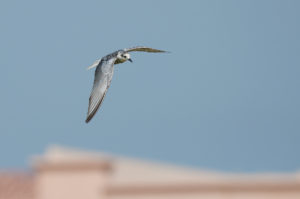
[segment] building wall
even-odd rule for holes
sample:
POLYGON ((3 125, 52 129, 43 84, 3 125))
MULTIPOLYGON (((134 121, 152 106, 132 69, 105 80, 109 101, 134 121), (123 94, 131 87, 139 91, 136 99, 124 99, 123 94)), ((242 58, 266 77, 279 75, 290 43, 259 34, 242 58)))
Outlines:
POLYGON ((107 173, 102 171, 101 169, 73 169, 69 169, 56 170, 58 169, 50 170, 39 171, 35 181, 36 199, 95 199, 104 198, 103 194, 106 188, 107 173))
POLYGON ((10 171, 8 172, 1 171, 0 174, 0 199, 34 199, 34 177, 30 174, 23 172, 10 171))
POLYGON ((225 184, 224 183, 220 184, 217 183, 208 185, 202 184, 195 185, 157 186, 150 186, 122 187, 113 187, 109 189, 106 195, 108 199, 175 199, 179 198, 190 199, 235 199, 293 199, 300 199, 300 184, 278 183, 263 183, 257 182, 255 185, 251 182, 231 183, 229 182, 225 184))
POLYGON ((130 195, 120 195, 110 196, 106 198, 109 199, 299 199, 300 197, 300 192, 288 192, 284 193, 276 192, 277 193, 267 192, 252 193, 246 192, 229 192, 225 193, 219 192, 220 193, 216 192, 217 193, 188 193, 180 194, 176 193, 160 194, 152 194, 130 195))

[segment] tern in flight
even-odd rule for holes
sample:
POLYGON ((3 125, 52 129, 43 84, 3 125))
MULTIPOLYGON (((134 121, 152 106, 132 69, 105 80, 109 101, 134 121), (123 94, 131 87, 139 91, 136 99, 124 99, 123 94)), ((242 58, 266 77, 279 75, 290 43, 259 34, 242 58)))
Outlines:
POLYGON ((114 70, 114 64, 119 64, 124 62, 128 60, 132 63, 129 52, 136 51, 150 52, 155 53, 160 53, 165 52, 167 51, 159 50, 155 49, 141 46, 142 47, 134 47, 116 51, 103 57, 87 68, 90 69, 96 67, 93 87, 91 93, 89 100, 89 104, 86 122, 87 123, 91 120, 99 108, 103 100, 110 85, 112 78, 114 70))

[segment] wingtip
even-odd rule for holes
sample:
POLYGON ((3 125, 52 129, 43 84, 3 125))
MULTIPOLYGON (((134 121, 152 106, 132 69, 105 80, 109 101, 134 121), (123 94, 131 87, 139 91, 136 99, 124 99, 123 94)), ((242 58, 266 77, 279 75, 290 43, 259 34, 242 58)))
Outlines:
POLYGON ((95 66, 92 65, 86 68, 87 71, 95 67, 95 66))
POLYGON ((102 59, 99 59, 97 60, 91 65, 86 68, 86 70, 89 70, 93 68, 98 66, 101 60, 102 59))
POLYGON ((155 52, 160 53, 172 53, 170 51, 162 50, 158 50, 155 52))
POLYGON ((86 118, 85 123, 89 123, 92 118, 93 118, 94 114, 89 114, 86 118))
POLYGON ((85 122, 85 123, 89 123, 92 118, 93 118, 92 115, 88 114, 90 115, 87 115, 85 122))
POLYGON ((170 51, 163 50, 153 49, 156 50, 151 52, 158 53, 170 53, 170 51))

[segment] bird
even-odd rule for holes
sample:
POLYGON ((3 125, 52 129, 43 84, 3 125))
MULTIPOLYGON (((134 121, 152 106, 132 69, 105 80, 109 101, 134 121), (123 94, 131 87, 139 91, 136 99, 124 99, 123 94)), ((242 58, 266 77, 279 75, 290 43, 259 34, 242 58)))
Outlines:
POLYGON ((101 105, 109 87, 111 83, 114 71, 114 65, 117 64, 123 63, 127 61, 133 62, 129 53, 130 52, 138 51, 154 53, 164 53, 168 51, 160 50, 143 46, 136 46, 136 47, 121 49, 107 55, 97 60, 91 65, 87 68, 88 70, 92 68, 96 67, 94 78, 94 81, 91 93, 89 99, 89 104, 88 108, 87 117, 85 121, 87 123, 92 119, 98 110, 101 105))

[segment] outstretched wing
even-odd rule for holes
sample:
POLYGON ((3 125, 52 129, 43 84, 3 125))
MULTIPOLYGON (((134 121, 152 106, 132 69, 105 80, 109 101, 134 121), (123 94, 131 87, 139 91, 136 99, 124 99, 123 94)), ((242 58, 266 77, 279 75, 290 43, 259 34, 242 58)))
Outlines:
POLYGON ((160 50, 147 47, 143 46, 138 46, 136 47, 135 47, 124 49, 125 52, 139 51, 148 52, 158 53, 161 52, 168 52, 166 51, 160 50))
POLYGON ((89 100, 89 104, 86 122, 87 123, 91 120, 99 108, 103 100, 112 80, 114 63, 117 57, 113 57, 107 60, 101 60, 95 71, 95 75, 93 87, 89 100))

